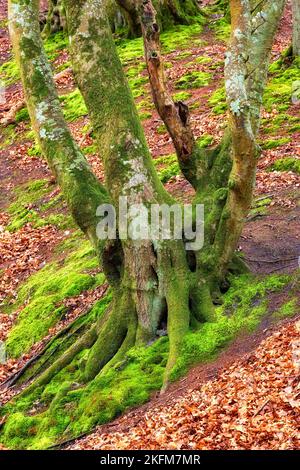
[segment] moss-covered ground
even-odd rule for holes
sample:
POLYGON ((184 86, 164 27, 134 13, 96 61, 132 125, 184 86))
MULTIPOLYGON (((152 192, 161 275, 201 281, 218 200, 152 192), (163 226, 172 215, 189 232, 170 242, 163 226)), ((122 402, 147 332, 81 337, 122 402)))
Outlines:
MULTIPOLYGON (((150 345, 131 349, 120 363, 104 373, 99 375, 85 387, 81 380, 81 365, 89 351, 83 351, 64 369, 52 379, 48 385, 37 388, 31 393, 15 399, 3 407, 1 414, 9 416, 1 436, 2 443, 11 448, 42 449, 91 430, 95 425, 106 423, 130 407, 146 402, 154 390, 158 390, 161 386, 168 353, 168 337, 162 337, 150 345)), ((297 301, 296 294, 299 282, 295 276, 281 275, 274 275, 261 278, 247 275, 232 279, 231 287, 223 298, 223 304, 217 308, 217 322, 194 325, 184 339, 182 354, 172 374, 172 380, 176 379, 186 372, 188 368, 194 364, 213 360, 224 347, 239 335, 254 331, 268 314, 270 294, 289 288, 289 296, 275 312, 269 313, 274 321, 294 315, 297 310, 297 301)), ((88 262, 88 248, 86 247, 70 257, 67 266, 58 271, 53 266, 33 277, 29 282, 33 290, 31 302, 38 304, 39 299, 46 303, 56 295, 56 301, 60 298, 79 293, 81 289, 95 284, 96 280, 87 275, 79 274, 80 269, 94 266, 92 259, 88 262), (54 291, 56 285, 61 286, 55 295, 54 291), (62 274, 68 272, 68 278, 62 278, 62 274)), ((25 315, 12 332, 7 346, 17 353, 20 341, 28 345, 28 339, 23 336, 22 327, 31 333, 25 315)), ((100 316, 107 304, 107 297, 95 304, 86 318, 86 323, 100 316)), ((39 324, 40 315, 34 318, 34 312, 28 311, 32 322, 39 324)), ((53 316, 57 316, 57 311, 53 309, 53 316)), ((20 294, 24 296, 24 289, 20 294)), ((41 336, 40 329, 37 336, 41 336)))

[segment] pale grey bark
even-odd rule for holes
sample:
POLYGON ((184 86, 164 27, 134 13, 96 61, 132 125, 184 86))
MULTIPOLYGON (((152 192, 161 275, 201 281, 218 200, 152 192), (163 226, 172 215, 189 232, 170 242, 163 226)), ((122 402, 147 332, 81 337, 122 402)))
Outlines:
POLYGON ((293 53, 294 56, 300 56, 300 0, 292 0, 293 18, 293 37, 292 41, 293 53))

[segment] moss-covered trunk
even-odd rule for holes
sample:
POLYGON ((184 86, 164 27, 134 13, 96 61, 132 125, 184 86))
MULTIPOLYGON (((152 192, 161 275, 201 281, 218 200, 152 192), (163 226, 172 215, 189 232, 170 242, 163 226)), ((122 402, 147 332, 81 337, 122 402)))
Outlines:
POLYGON ((46 37, 59 31, 65 30, 66 23, 65 14, 63 3, 63 0, 48 0, 48 12, 45 25, 43 29, 43 35, 46 37))

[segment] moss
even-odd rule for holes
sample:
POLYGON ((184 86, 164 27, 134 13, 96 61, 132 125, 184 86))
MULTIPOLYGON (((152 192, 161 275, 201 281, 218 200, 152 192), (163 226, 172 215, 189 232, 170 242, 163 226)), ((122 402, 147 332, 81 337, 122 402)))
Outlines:
POLYGON ((272 111, 273 107, 274 108, 281 112, 285 112, 291 105, 292 85, 293 82, 300 79, 300 63, 298 59, 295 59, 291 65, 287 67, 283 64, 281 68, 277 65, 272 70, 274 74, 271 79, 267 85, 264 95, 264 106, 267 111, 272 111))
POLYGON ((209 85, 211 79, 211 75, 207 72, 191 71, 193 72, 188 72, 175 82, 175 87, 179 89, 183 89, 198 88, 209 85))
POLYGON ((166 133, 167 131, 166 126, 164 124, 160 124, 156 129, 156 132, 161 135, 166 133))
POLYGON ((15 61, 11 60, 4 63, 0 66, 0 77, 3 81, 5 86, 8 86, 20 80, 20 73, 17 65, 15 61))
POLYGON ((213 25, 213 29, 215 33, 217 38, 220 40, 226 41, 227 42, 230 36, 231 32, 231 25, 226 18, 223 17, 216 21, 213 25))
POLYGON ((226 112, 227 108, 226 98, 225 87, 223 87, 216 90, 209 99, 208 102, 209 104, 212 108, 214 113, 217 114, 223 114, 226 112))
POLYGON ((171 155, 161 157, 155 160, 154 161, 155 167, 156 167, 158 171, 158 175, 162 183, 167 183, 172 177, 177 175, 180 174, 180 170, 176 155, 175 154, 171 154, 171 155))
POLYGON ((96 143, 94 143, 81 149, 84 154, 87 155, 93 155, 97 153, 98 153, 98 149, 96 143))
POLYGON ((45 225, 43 220, 38 213, 33 207, 43 196, 50 192, 49 183, 47 180, 35 180, 15 189, 16 199, 8 208, 8 212, 11 218, 7 228, 8 231, 14 232, 22 227, 27 223, 32 223, 34 227, 45 225))
POLYGON ((49 59, 54 60, 59 54, 62 50, 67 48, 68 44, 68 39, 64 32, 60 31, 56 33, 49 36, 48 37, 44 43, 45 50, 49 59))
MULTIPOLYGON (((11 448, 43 449, 63 440, 74 437, 89 431, 95 426, 110 421, 132 406, 140 405, 149 399, 151 392, 160 389, 167 360, 169 344, 166 336, 145 347, 136 347, 130 350, 121 361, 98 376, 84 387, 80 383, 80 364, 87 358, 88 350, 83 351, 75 357, 72 363, 53 378, 45 387, 35 390, 28 396, 22 396, 14 402, 6 405, 2 411, 8 418, 1 436, 2 443, 11 448), (22 429, 32 429, 31 434, 20 432, 18 427, 14 427, 15 420, 22 429)), ((283 290, 293 279, 288 275, 274 275, 263 278, 255 278, 249 274, 231 279, 231 287, 223 298, 224 304, 217 308, 216 322, 198 325, 185 336, 181 356, 171 378, 176 379, 184 373, 189 366, 197 362, 206 362, 214 359, 221 349, 241 333, 253 331, 259 324, 268 311, 267 293, 283 290)), ((281 306, 285 316, 291 316, 292 306, 281 306)), ((101 305, 94 307, 96 316, 101 305)))
POLYGON ((138 76, 133 76, 128 78, 129 85, 133 94, 134 98, 137 98, 145 94, 145 86, 148 82, 148 78, 139 74, 138 76))
POLYGON ((94 251, 91 247, 89 242, 81 239, 80 247, 72 253, 66 256, 64 260, 59 262, 53 262, 47 265, 28 279, 19 290, 16 301, 9 309, 13 311, 20 306, 26 304, 19 316, 17 322, 9 334, 6 344, 8 353, 10 357, 18 357, 22 354, 27 352, 34 343, 42 339, 48 332, 49 328, 53 326, 56 322, 62 319, 67 310, 63 303, 65 299, 79 295, 82 292, 103 284, 104 280, 104 275, 100 274, 88 273, 98 268, 98 261, 94 251))
POLYGON ((284 138, 276 139, 270 139, 266 141, 264 141, 260 144, 263 149, 267 150, 279 147, 288 143, 292 140, 291 139, 286 137, 282 137, 284 138))
POLYGON ((191 93, 182 91, 184 92, 180 92, 173 94, 173 100, 176 101, 185 101, 189 99, 192 95, 191 93))
POLYGON ((275 161, 270 168, 271 171, 292 171, 295 173, 300 174, 300 159, 298 159, 290 157, 285 157, 287 158, 280 159, 275 161))
POLYGON ((176 379, 186 372, 188 366, 200 362, 206 362, 213 359, 220 350, 241 333, 254 331, 260 324, 263 318, 268 312, 268 307, 267 294, 280 291, 291 282, 291 277, 287 275, 273 275, 259 279, 247 274, 232 279, 230 288, 227 293, 223 296, 223 305, 216 309, 217 322, 211 323, 206 323, 198 327, 196 331, 188 333, 185 338, 182 353, 179 360, 172 373, 172 378, 176 379))
POLYGON ((275 320, 280 320, 286 318, 293 317, 297 312, 298 299, 297 298, 293 298, 282 305, 279 309, 275 311, 272 315, 275 320))
POLYGON ((197 143, 198 147, 203 148, 205 148, 209 146, 213 143, 215 137, 209 134, 203 134, 198 140, 197 138, 197 143))
POLYGON ((87 115, 87 109, 84 102, 83 98, 79 90, 77 88, 76 90, 68 94, 60 96, 60 100, 65 118, 68 122, 72 122, 83 116, 87 115))
POLYGON ((267 209, 270 204, 271 204, 272 200, 271 198, 265 197, 267 198, 260 199, 256 201, 255 202, 249 214, 249 217, 252 218, 259 216, 262 216, 267 214, 267 209))
POLYGON ((35 157, 40 156, 42 155, 40 147, 38 144, 34 144, 27 150, 27 154, 30 156, 35 157))
POLYGON ((141 120, 146 120, 152 117, 152 113, 150 112, 145 111, 143 112, 139 112, 139 116, 141 120))
POLYGON ((163 53, 168 53, 189 47, 191 39, 194 43, 197 37, 199 37, 202 31, 202 25, 204 22, 203 17, 199 17, 197 23, 190 25, 177 25, 162 33, 161 36, 162 49, 163 53))
POLYGON ((296 132, 300 130, 299 118, 291 115, 287 113, 281 113, 276 116, 272 116, 272 120, 266 119, 262 119, 263 132, 266 134, 277 134, 279 130, 286 130, 287 133, 292 133, 296 132))

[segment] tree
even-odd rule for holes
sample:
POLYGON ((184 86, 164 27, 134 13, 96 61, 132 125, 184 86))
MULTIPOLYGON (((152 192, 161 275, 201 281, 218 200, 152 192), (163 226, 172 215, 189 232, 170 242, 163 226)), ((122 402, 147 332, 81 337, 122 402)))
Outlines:
POLYGON ((299 0, 293 0, 292 2, 293 16, 293 38, 292 42, 293 54, 295 56, 300 56, 300 4, 299 0))
POLYGON ((232 32, 225 63, 225 81, 228 109, 228 126, 221 144, 211 150, 199 149, 191 129, 188 108, 184 103, 173 101, 167 89, 159 40, 159 29, 152 0, 142 0, 140 10, 146 59, 154 102, 173 140, 182 173, 195 189, 196 194, 193 204, 200 202, 206 206, 204 247, 200 250, 187 251, 186 240, 122 239, 102 240, 97 237, 97 207, 102 203, 111 203, 119 213, 120 197, 127 197, 128 206, 141 203, 147 210, 154 204, 173 206, 175 202, 166 191, 157 177, 132 97, 114 43, 103 2, 99 0, 64 1, 65 6, 73 72, 88 109, 105 169, 105 187, 99 182, 71 136, 61 110, 50 67, 42 44, 38 19, 38 0, 9 0, 11 36, 20 71, 30 118, 41 148, 62 190, 74 219, 93 244, 113 292, 113 300, 105 315, 37 377, 27 389, 46 384, 84 348, 91 348, 82 372, 82 382, 89 382, 100 372, 116 364, 133 345, 146 343, 156 338, 162 320, 166 317, 169 342, 169 356, 165 371, 164 386, 168 384, 171 372, 180 354, 182 340, 192 323, 214 321, 215 305, 228 285, 228 272, 242 273, 247 268, 235 252, 251 204, 259 149, 256 139, 260 123, 260 113, 271 48, 286 1, 250 2, 246 0, 230 0, 232 32))
POLYGON ((47 37, 52 34, 65 29, 66 21, 65 17, 65 13, 63 4, 63 0, 48 0, 48 12, 45 25, 43 30, 43 34, 47 37))
MULTIPOLYGON (((198 14, 199 16, 199 5, 197 0, 154 0, 154 5, 158 14, 157 19, 160 27, 163 28, 168 27, 173 24, 187 24, 192 21, 194 16, 198 14)), ((116 0, 126 18, 129 28, 129 36, 134 37, 141 35, 141 27, 139 10, 138 6, 139 2, 132 0, 116 0)))

